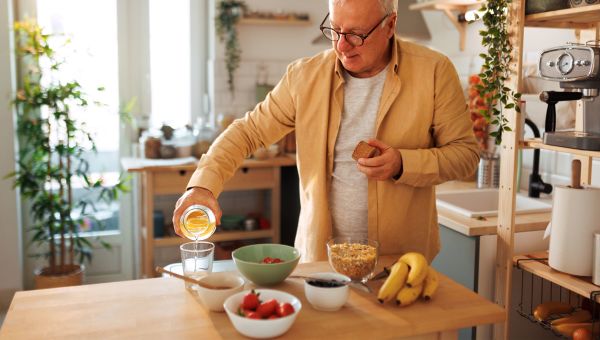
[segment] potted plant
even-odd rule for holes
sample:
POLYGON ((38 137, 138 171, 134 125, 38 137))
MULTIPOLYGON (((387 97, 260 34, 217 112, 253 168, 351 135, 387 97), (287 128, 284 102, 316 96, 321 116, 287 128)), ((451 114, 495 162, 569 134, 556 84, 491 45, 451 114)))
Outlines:
POLYGON ((232 96, 234 95, 235 86, 234 85, 234 74, 238 67, 241 59, 241 50, 238 39, 236 25, 246 9, 247 9, 245 2, 242 0, 223 0, 218 3, 216 22, 216 32, 221 42, 225 42, 225 61, 228 78, 228 88, 232 96))
MULTIPOLYGON (((32 22, 16 22, 14 26, 17 50, 22 72, 20 86, 14 99, 19 150, 16 171, 8 176, 14 178, 14 187, 19 189, 30 211, 31 223, 27 228, 31 235, 31 245, 37 245, 35 256, 41 256, 47 259, 47 266, 36 270, 35 287, 41 288, 80 284, 83 278, 83 262, 91 260, 91 242, 79 234, 81 226, 90 221, 100 222, 94 219, 94 205, 100 201, 109 202, 117 198, 119 193, 127 190, 125 178, 121 177, 114 186, 106 186, 102 178, 92 179, 88 172, 88 164, 84 154, 96 151, 93 138, 72 115, 73 107, 86 107, 88 102, 78 81, 60 82, 56 76, 64 62, 58 58, 52 42, 52 35, 44 34, 39 26, 32 22), (74 183, 82 184, 85 195, 74 195, 74 183)), ((99 241, 105 247, 110 247, 106 242, 99 241)))
POLYGON ((490 125, 489 135, 494 138, 496 144, 500 144, 502 139, 502 132, 511 130, 503 110, 513 109, 520 113, 519 101, 522 94, 506 86, 506 82, 510 75, 510 66, 513 48, 510 43, 508 29, 508 7, 512 0, 489 0, 482 5, 480 12, 484 13, 482 17, 484 29, 480 31, 483 46, 487 48, 487 53, 479 54, 484 61, 480 75, 481 84, 475 85, 479 95, 484 101, 487 107, 480 109, 480 114, 484 116, 490 125))

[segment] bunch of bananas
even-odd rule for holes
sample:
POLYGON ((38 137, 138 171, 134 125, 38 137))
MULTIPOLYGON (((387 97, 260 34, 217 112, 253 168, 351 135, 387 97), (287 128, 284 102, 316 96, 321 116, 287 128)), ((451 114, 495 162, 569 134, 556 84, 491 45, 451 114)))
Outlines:
POLYGON ((416 301, 420 296, 426 301, 430 299, 438 288, 439 282, 438 274, 434 269, 430 267, 426 259, 422 254, 414 252, 409 252, 400 257, 390 270, 390 274, 378 292, 378 301, 382 303, 395 299, 397 304, 401 306, 406 306, 416 301))

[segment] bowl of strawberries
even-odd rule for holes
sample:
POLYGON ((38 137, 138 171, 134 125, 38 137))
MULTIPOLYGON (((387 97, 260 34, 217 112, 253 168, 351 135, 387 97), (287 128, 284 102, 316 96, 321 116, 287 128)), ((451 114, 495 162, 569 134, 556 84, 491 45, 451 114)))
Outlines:
POLYGON ((245 336, 253 338, 270 338, 280 336, 290 329, 302 307, 300 300, 293 295, 280 291, 268 289, 255 289, 257 290, 246 291, 235 294, 229 297, 224 303, 224 308, 235 329, 240 333, 245 336))

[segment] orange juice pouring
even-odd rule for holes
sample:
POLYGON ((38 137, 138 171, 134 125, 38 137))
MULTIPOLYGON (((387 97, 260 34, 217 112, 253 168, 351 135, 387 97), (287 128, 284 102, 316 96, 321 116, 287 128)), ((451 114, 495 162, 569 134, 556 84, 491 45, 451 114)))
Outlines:
POLYGON ((216 231, 216 219, 214 213, 208 207, 201 205, 192 205, 185 210, 181 217, 180 221, 181 231, 188 239, 196 241, 207 239, 216 231))

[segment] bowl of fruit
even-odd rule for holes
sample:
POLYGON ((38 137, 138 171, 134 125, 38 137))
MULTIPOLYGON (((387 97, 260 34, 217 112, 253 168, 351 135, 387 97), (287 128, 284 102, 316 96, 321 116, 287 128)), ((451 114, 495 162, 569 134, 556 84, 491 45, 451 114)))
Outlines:
POLYGON ((280 291, 268 289, 258 289, 254 290, 237 293, 229 297, 224 303, 224 308, 235 329, 244 336, 255 338, 270 338, 280 336, 290 329, 302 307, 300 300, 293 295, 280 291))
POLYGON ((279 244, 255 244, 238 248, 232 253, 232 257, 239 272, 250 281, 259 286, 270 286, 278 284, 282 282, 292 273, 299 261, 300 257, 300 252, 293 247, 279 244))

